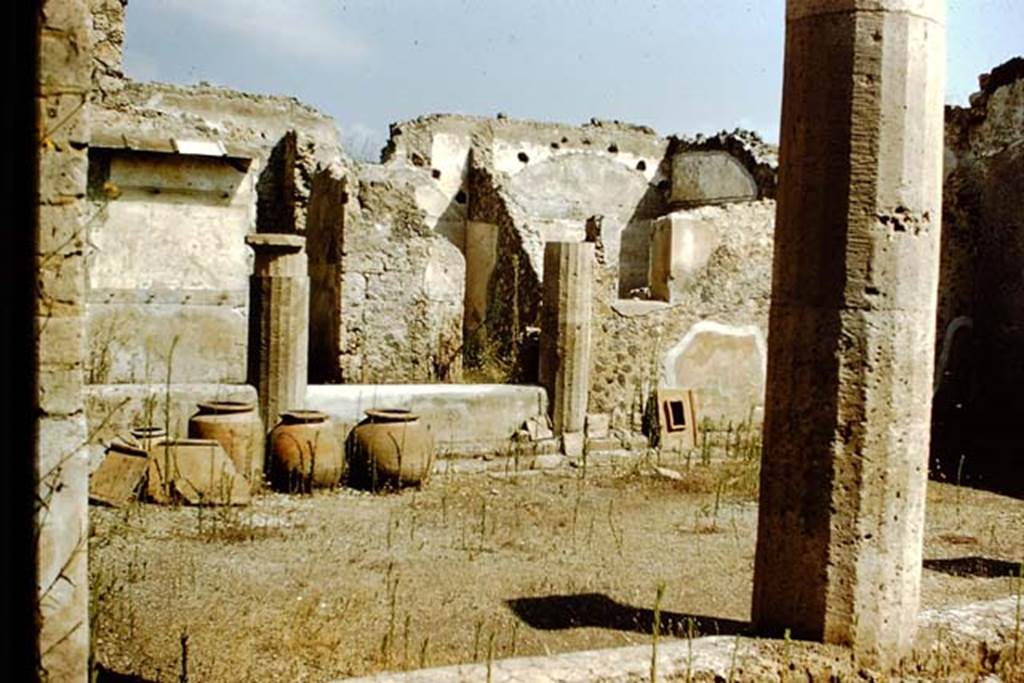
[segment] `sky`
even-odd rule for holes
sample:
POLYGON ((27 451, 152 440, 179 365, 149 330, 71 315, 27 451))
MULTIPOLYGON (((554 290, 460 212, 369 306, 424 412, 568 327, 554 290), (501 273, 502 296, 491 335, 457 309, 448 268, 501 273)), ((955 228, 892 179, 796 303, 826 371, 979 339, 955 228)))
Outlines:
MULTIPOLYGON (((649 125, 663 135, 709 133, 741 127, 754 130, 769 142, 777 142, 781 99, 785 0, 131 0, 128 5, 124 68, 129 78, 184 84, 206 82, 252 92, 295 96, 336 119, 350 154, 373 159, 387 138, 388 124, 430 113, 447 112, 565 122, 579 124, 593 117, 649 125)), ((947 103, 963 105, 976 89, 978 75, 1024 51, 1024 0, 948 0, 947 103)))

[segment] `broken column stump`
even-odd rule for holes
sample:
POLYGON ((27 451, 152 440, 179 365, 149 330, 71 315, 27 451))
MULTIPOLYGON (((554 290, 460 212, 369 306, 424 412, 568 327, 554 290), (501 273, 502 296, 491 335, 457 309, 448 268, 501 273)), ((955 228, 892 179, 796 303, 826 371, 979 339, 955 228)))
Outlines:
POLYGON ((873 666, 893 666, 913 641, 919 600, 939 256, 943 141, 944 3, 940 0, 788 0, 779 202, 776 224, 764 446, 752 618, 759 629, 852 646, 859 660, 873 666))
POLYGON ((549 407, 555 434, 561 437, 566 455, 581 456, 588 400, 593 278, 594 244, 588 243, 548 242, 545 247, 539 371, 540 382, 548 392, 549 407))
POLYGON ((254 273, 250 279, 250 304, 248 373, 249 383, 256 385, 264 428, 269 431, 278 421, 280 414, 288 410, 304 407, 307 384, 308 357, 309 282, 304 238, 297 234, 248 234, 246 241, 255 251, 254 273))

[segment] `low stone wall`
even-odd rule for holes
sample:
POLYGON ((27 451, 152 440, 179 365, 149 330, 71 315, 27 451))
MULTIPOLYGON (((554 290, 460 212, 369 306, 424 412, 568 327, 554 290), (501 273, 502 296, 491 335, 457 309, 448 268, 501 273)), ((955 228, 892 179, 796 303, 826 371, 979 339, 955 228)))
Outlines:
POLYGON ((196 414, 198 402, 215 400, 257 402, 256 389, 250 385, 209 383, 171 384, 120 384, 86 385, 84 394, 90 444, 108 444, 113 437, 126 435, 132 427, 149 424, 159 427, 167 427, 171 437, 186 437, 189 417, 196 414))
POLYGON ((547 397, 542 387, 507 385, 436 385, 379 384, 375 385, 319 385, 307 387, 307 408, 328 412, 337 427, 339 438, 344 439, 350 429, 365 418, 364 410, 375 408, 409 409, 417 413, 434 434, 438 451, 442 455, 474 455, 505 451, 512 438, 527 420, 547 415, 547 397))

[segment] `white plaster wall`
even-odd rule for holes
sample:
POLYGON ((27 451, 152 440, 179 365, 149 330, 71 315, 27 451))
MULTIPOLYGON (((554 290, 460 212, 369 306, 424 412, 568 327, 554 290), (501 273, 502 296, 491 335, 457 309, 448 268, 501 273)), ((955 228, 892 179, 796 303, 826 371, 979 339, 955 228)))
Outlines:
POLYGON ((509 140, 498 138, 492 143, 492 156, 495 170, 513 176, 533 164, 555 157, 567 155, 586 155, 609 160, 642 174, 648 182, 652 182, 656 177, 661 159, 653 157, 645 157, 623 152, 612 153, 598 148, 584 152, 577 147, 571 147, 555 149, 549 144, 517 140, 509 140), (644 161, 645 169, 641 171, 636 168, 640 160, 644 161), (524 163, 519 157, 522 152, 526 154, 528 162, 524 163))
POLYGON ((110 162, 110 181, 120 194, 116 198, 99 205, 89 225, 89 284, 92 289, 185 289, 246 290, 252 256, 243 239, 254 227, 255 188, 253 175, 238 171, 223 161, 197 160, 174 156, 127 156, 115 155, 110 162))
POLYGON ((665 354, 662 365, 662 384, 667 387, 697 390, 699 418, 708 417, 716 421, 744 421, 751 417, 759 422, 763 412, 767 351, 764 333, 757 325, 729 325, 710 320, 703 320, 692 326, 678 343, 665 354))

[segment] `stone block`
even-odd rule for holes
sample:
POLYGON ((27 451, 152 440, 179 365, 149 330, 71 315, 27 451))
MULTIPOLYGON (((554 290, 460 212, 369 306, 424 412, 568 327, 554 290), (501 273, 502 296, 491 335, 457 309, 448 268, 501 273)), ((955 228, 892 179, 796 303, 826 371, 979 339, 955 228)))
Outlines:
POLYGON ((587 413, 586 418, 585 431, 588 439, 604 439, 609 436, 610 426, 610 415, 606 413, 587 413))
POLYGON ((89 37, 86 28, 71 27, 63 29, 41 31, 39 46, 39 60, 40 70, 39 81, 41 92, 46 95, 67 92, 81 92, 83 97, 90 87, 93 65, 89 55, 89 37))
POLYGON ((581 430, 577 432, 563 432, 561 435, 561 449, 563 454, 569 458, 579 458, 584 455, 585 435, 581 430))
POLYGON ((168 504, 179 500, 196 505, 247 505, 251 498, 248 480, 237 472, 231 459, 217 440, 195 439, 179 439, 165 441, 151 449, 148 461, 147 484, 147 495, 153 502, 168 504))
POLYGON ((84 382, 84 375, 81 367, 50 365, 39 369, 37 376, 37 385, 39 409, 42 413, 52 416, 72 415, 82 411, 82 393, 84 382))
POLYGON ((85 316, 84 296, 86 273, 85 259, 80 256, 65 257, 59 254, 55 254, 40 261, 36 272, 37 278, 37 314, 42 317, 65 317, 80 318, 85 316))
POLYGON ((107 450, 100 465, 90 474, 89 485, 89 496, 91 500, 115 507, 122 507, 138 497, 149 468, 149 455, 147 451, 116 443, 107 450))
POLYGON ((39 224, 37 248, 39 258, 45 262, 58 257, 68 257, 81 256, 84 252, 86 232, 82 218, 84 209, 81 205, 70 203, 51 205, 45 204, 39 205, 39 224))
POLYGON ((553 433, 549 417, 546 415, 540 415, 532 416, 524 422, 523 428, 528 439, 533 442, 551 438, 553 437, 553 433))
POLYGON ((672 180, 669 200, 671 205, 684 207, 754 200, 758 198, 758 188, 755 180, 749 171, 731 154, 721 151, 681 151, 672 158, 672 180))
POLYGON ((88 24, 90 15, 90 5, 86 3, 63 0, 45 0, 42 4, 40 11, 42 27, 48 31, 79 31, 88 24))
POLYGON ((343 296, 342 307, 351 302, 365 299, 367 295, 367 277, 358 273, 345 273, 342 280, 343 284, 343 296))
POLYGON ((90 141, 90 123, 83 106, 83 94, 79 92, 74 93, 56 94, 45 97, 37 98, 37 114, 43 128, 45 137, 63 148, 67 143, 86 144, 90 141))
POLYGON ((38 361, 41 365, 80 365, 84 349, 84 321, 81 317, 73 316, 38 316, 36 320, 39 352, 38 361))
POLYGON ((39 149, 40 157, 39 201, 43 203, 63 204, 73 199, 84 198, 86 189, 86 180, 88 172, 88 163, 86 154, 83 150, 59 148, 44 145, 39 149))

